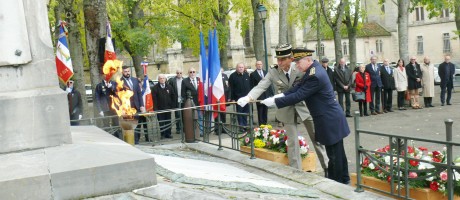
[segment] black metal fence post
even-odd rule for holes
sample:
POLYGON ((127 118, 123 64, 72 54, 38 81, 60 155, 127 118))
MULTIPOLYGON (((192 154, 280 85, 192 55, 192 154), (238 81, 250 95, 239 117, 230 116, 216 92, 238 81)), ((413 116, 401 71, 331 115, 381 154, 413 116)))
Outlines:
POLYGON ((357 177, 356 182, 357 183, 356 186, 355 192, 364 192, 364 190, 361 186, 361 176, 360 169, 361 171, 360 158, 360 143, 359 130, 358 132, 359 126, 359 119, 360 113, 359 111, 355 111, 354 116, 355 142, 356 160, 355 164, 356 168, 356 173, 357 177))
MULTIPOLYGON (((446 147, 447 153, 446 151, 447 157, 447 176, 448 174, 447 188, 446 188, 448 192, 447 195, 448 195, 448 199, 451 200, 453 199, 454 188, 453 185, 453 179, 452 160, 452 146, 451 144, 447 144, 446 147)), ((446 130, 446 140, 447 142, 451 142, 452 140, 452 130, 453 120, 451 119, 447 119, 445 120, 446 130)))

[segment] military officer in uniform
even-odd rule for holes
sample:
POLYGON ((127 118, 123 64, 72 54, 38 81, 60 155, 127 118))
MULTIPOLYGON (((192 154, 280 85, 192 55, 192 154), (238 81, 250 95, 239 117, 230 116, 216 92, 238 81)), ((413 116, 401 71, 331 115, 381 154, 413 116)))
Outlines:
POLYGON ((348 172, 348 165, 343 144, 343 138, 349 135, 350 131, 343 110, 335 99, 335 95, 326 70, 316 61, 311 57, 313 50, 301 49, 293 49, 294 58, 299 71, 306 72, 299 84, 279 95, 279 97, 273 97, 263 100, 262 103, 268 106, 272 106, 276 105, 277 108, 284 108, 291 105, 295 105, 300 102, 305 102, 314 120, 315 132, 315 140, 326 146, 327 155, 329 159, 328 170, 328 178, 344 184, 349 184, 350 180, 348 172))
MULTIPOLYGON (((300 157, 297 126, 298 115, 304 124, 315 149, 322 167, 325 171, 326 178, 327 176, 327 159, 324 146, 319 143, 315 139, 313 120, 304 102, 300 102, 294 105, 285 107, 277 110, 276 115, 277 118, 284 123, 284 128, 288 135, 288 157, 290 166, 298 169, 302 169, 301 166, 302 161, 300 157)), ((243 97, 238 100, 238 105, 245 105, 250 101, 256 99, 267 90, 269 90, 272 84, 276 87, 279 93, 284 92, 293 87, 294 84, 300 81, 304 74, 304 73, 296 69, 295 69, 292 56, 292 49, 290 44, 284 44, 276 47, 275 51, 278 64, 274 68, 270 69, 266 76, 249 92, 247 96, 243 97)))

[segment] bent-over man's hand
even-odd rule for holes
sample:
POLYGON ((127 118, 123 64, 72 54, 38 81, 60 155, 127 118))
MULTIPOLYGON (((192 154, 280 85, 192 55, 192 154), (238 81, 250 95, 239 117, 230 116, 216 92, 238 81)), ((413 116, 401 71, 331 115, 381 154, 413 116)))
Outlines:
POLYGON ((250 99, 250 97, 248 96, 244 96, 246 97, 239 98, 237 102, 238 105, 242 107, 243 107, 249 103, 250 99))
POLYGON ((276 108, 275 99, 274 97, 269 97, 271 98, 264 99, 261 103, 269 107, 273 107, 274 105, 276 108))

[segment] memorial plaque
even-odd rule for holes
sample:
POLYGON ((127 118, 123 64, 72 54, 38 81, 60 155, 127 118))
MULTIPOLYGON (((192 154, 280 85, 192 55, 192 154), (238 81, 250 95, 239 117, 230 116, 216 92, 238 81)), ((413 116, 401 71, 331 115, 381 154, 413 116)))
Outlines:
POLYGON ((10 65, 17 66, 15 65, 25 64, 32 61, 26 22, 23 7, 23 0, 1 0, 2 4, 0 7, 0 44, 9 44, 7 45, 3 45, 0 49, 0 66, 10 65))

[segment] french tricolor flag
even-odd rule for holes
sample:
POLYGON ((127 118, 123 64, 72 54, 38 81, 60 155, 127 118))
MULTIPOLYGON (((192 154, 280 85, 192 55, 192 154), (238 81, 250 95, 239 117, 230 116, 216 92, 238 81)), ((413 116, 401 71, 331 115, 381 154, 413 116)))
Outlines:
POLYGON ((204 43, 204 37, 201 31, 200 34, 200 47, 199 74, 199 79, 200 79, 198 87, 198 100, 200 105, 205 105, 207 104, 208 84, 208 69, 209 65, 208 64, 208 60, 206 55, 206 51, 204 43))
POLYGON ((55 60, 56 64, 57 72, 59 79, 65 83, 67 83, 73 75, 73 68, 67 41, 67 35, 65 29, 65 25, 67 24, 63 21, 60 21, 59 29, 60 33, 58 39, 58 41, 56 47, 56 58, 55 60))
MULTIPOLYGON (((116 59, 116 55, 114 49, 113 43, 112 42, 112 38, 110 22, 107 19, 106 29, 107 33, 105 46, 104 59, 104 63, 108 61, 106 60, 114 60, 116 59)), ((106 74, 106 75, 105 79, 108 81, 110 80, 114 73, 116 73, 116 71, 111 71, 110 73, 106 74)))
MULTIPOLYGON (((226 111, 224 91, 224 88, 222 79, 222 75, 220 70, 221 66, 220 61, 218 43, 218 37, 216 29, 214 29, 214 34, 209 36, 210 38, 212 37, 211 41, 209 45, 210 49, 209 56, 209 89, 211 92, 211 100, 212 104, 216 104, 219 99, 220 105, 220 111, 226 111)), ((217 105, 213 106, 213 111, 218 109, 217 105)), ((217 117, 218 113, 214 113, 213 116, 214 118, 217 117)))

